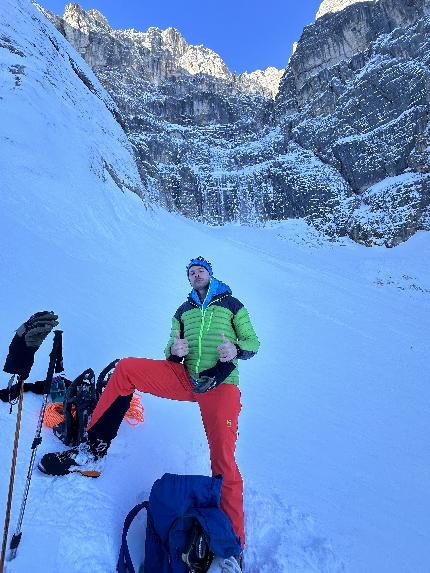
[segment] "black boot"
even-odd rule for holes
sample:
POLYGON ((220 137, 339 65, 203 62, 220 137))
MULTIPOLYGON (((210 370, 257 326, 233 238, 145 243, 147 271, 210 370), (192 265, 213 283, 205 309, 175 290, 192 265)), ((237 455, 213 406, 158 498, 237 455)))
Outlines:
POLYGON ((61 476, 71 473, 80 473, 89 477, 98 477, 101 473, 103 464, 101 463, 108 450, 108 445, 98 439, 97 443, 93 442, 85 442, 76 447, 60 452, 47 453, 41 459, 38 465, 39 470, 48 475, 61 476))
POLYGON ((119 396, 88 431, 88 441, 83 443, 76 447, 60 452, 48 453, 43 456, 38 464, 38 468, 44 473, 50 475, 61 476, 76 472, 92 477, 99 477, 102 465, 101 461, 105 456, 112 440, 117 434, 121 422, 131 403, 132 394, 125 396, 119 396))

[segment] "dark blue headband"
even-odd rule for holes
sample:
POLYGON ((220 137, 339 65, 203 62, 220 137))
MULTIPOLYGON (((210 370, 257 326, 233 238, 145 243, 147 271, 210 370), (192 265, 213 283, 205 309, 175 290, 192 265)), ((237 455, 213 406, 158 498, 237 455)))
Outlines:
POLYGON ((209 273, 209 274, 212 278, 213 274, 212 267, 211 263, 202 257, 199 257, 191 259, 186 268, 187 274, 188 276, 188 272, 191 266, 201 266, 205 268, 209 273))

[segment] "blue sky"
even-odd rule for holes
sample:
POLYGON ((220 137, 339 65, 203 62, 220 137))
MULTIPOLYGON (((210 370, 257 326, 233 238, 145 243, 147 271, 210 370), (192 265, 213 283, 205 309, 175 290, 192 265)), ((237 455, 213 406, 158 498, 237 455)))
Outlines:
MULTIPOLYGON (((180 2, 172 0, 150 1, 140 0, 81 0, 80 5, 86 10, 96 8, 105 15, 112 27, 116 29, 131 28, 144 31, 153 26, 163 29, 172 26, 178 29, 190 44, 203 44, 218 53, 223 59, 231 71, 243 72, 266 68, 270 65, 280 68, 285 67, 291 54, 293 42, 299 38, 304 27, 314 21, 315 15, 322 0, 238 0, 184 0, 180 2)), ((38 0, 42 5, 57 14, 63 15, 65 2, 60 0, 38 0)))

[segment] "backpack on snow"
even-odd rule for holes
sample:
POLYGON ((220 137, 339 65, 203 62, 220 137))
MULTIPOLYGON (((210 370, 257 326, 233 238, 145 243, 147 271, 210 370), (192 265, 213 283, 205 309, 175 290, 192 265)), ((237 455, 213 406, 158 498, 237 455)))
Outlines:
POLYGON ((139 569, 139 573, 205 573, 209 568, 214 555, 224 558, 240 554, 242 550, 239 538, 235 535, 229 519, 220 507, 222 476, 211 477, 166 474, 154 483, 148 501, 139 504, 132 509, 125 519, 117 568, 117 573, 135 573, 127 542, 127 534, 133 520, 144 507, 147 511, 147 520, 145 546, 145 558, 143 566, 139 569))

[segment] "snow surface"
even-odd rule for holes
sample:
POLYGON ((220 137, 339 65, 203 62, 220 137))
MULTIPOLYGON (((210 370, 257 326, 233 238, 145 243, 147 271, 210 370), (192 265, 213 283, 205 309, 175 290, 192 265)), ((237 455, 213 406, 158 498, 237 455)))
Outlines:
MULTIPOLYGON (((7 0, 2 4, 13 16, 14 27, 1 27, 2 43, 16 46, 25 56, 1 47, 0 204, 0 364, 5 360, 8 343, 18 325, 36 310, 51 309, 60 314, 66 372, 71 378, 90 366, 98 372, 114 358, 128 356, 162 357, 172 315, 189 291, 184 266, 190 257, 202 254, 214 263, 215 275, 228 283, 249 310, 262 344, 257 357, 241 364, 242 411, 237 456, 244 477, 247 537, 247 573, 427 573, 430 569, 429 420, 430 234, 421 232, 395 249, 368 248, 346 241, 331 244, 300 220, 259 228, 234 226, 211 228, 156 209, 148 209, 136 194, 122 191, 103 169, 103 158, 132 187, 139 181, 131 150, 103 99, 86 89, 71 68, 64 39, 45 24, 43 17, 23 0, 7 0), (48 35, 56 39, 61 51, 52 48, 48 35), (15 82, 19 62, 27 66, 15 82)), ((148 496, 152 483, 165 472, 209 474, 209 456, 197 406, 144 396, 145 422, 137 430, 124 423, 109 453, 104 473, 95 481, 74 475, 54 479, 34 471, 23 527, 23 537, 15 560, 6 564, 7 573, 114 573, 124 517, 132 506, 148 496)), ((16 524, 41 397, 25 394, 10 534, 16 524)), ((0 402, 1 446, 0 517, 5 508, 16 413, 0 402)), ((145 517, 140 517, 129 533, 135 565, 143 560, 145 517)), ((47 340, 38 353, 30 380, 44 378, 51 344, 47 340)), ((62 447, 49 430, 44 430, 37 456, 62 447)), ((76 59, 86 74, 91 74, 82 60, 76 59)), ((3 373, 1 388, 9 378, 3 373)))

